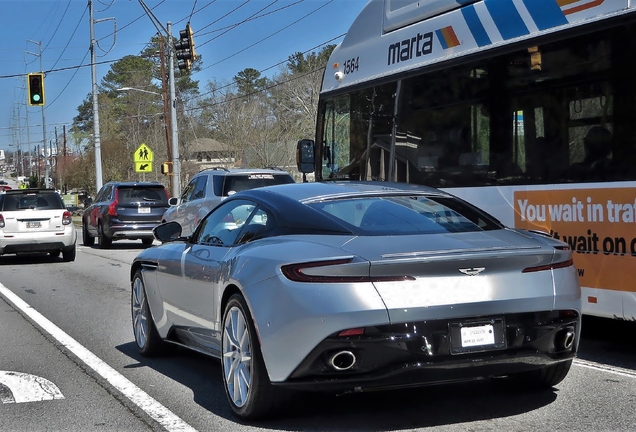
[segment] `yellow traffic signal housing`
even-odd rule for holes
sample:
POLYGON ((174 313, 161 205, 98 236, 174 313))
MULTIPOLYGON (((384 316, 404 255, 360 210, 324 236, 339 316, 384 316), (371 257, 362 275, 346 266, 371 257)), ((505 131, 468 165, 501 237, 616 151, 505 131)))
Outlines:
POLYGON ((44 73, 31 73, 27 75, 28 100, 29 106, 42 106, 45 104, 44 81, 44 73))
POLYGON ((194 44, 193 32, 189 23, 187 23, 186 28, 180 31, 180 40, 174 44, 178 61, 178 68, 182 70, 191 71, 192 61, 196 60, 196 53, 194 48, 195 42, 194 44))
POLYGON ((173 163, 171 162, 163 162, 161 165, 161 173, 167 175, 171 175, 173 172, 173 163))

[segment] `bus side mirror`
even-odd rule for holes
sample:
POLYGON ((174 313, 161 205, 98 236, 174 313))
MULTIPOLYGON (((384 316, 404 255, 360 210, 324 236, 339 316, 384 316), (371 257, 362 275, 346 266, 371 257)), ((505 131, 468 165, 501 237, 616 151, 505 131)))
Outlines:
POLYGON ((314 144, 313 140, 304 139, 298 141, 296 153, 296 159, 298 170, 305 174, 314 172, 315 163, 314 144))

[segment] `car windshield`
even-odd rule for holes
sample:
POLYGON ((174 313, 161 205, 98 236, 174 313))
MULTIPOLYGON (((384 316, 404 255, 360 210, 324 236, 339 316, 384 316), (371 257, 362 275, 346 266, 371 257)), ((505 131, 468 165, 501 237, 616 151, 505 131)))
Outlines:
POLYGON ((61 199, 56 193, 29 193, 27 194, 18 194, 6 195, 2 201, 2 211, 13 211, 31 209, 45 210, 56 209, 64 209, 63 201, 61 199))
POLYGON ((152 202, 165 203, 167 206, 168 199, 167 195, 163 187, 121 187, 118 191, 118 201, 122 204, 144 202, 152 202))
POLYGON ((223 191, 222 196, 228 196, 230 192, 237 192, 245 190, 267 186, 285 184, 294 182, 290 175, 284 174, 277 175, 266 173, 260 173, 256 174, 234 175, 224 176, 223 191))
POLYGON ((454 198, 421 196, 385 196, 364 198, 340 199, 311 203, 310 206, 323 212, 351 227, 362 235, 399 235, 481 231, 502 228, 497 222, 486 215, 454 198))

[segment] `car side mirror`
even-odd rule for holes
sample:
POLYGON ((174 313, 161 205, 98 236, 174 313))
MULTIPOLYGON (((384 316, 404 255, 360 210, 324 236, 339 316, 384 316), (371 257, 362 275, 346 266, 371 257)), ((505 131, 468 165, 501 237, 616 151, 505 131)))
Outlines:
POLYGON ((179 198, 175 197, 170 197, 172 198, 169 198, 168 202, 170 206, 176 206, 178 203, 179 198))
POLYGON ((163 243, 177 240, 181 239, 182 229, 181 225, 175 221, 170 221, 156 226, 153 230, 153 234, 155 238, 163 243))

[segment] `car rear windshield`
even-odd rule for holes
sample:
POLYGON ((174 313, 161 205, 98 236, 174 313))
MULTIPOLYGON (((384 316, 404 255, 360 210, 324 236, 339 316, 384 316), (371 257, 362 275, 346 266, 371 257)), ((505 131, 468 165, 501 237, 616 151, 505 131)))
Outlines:
POLYGON ((165 188, 161 186, 153 187, 146 187, 135 186, 131 187, 118 187, 118 203, 123 204, 145 202, 161 203, 168 205, 168 197, 165 188))
POLYGON ((65 209, 63 201, 59 195, 55 192, 47 193, 42 193, 37 192, 33 193, 7 194, 2 198, 2 211, 15 211, 31 209, 45 210, 56 209, 65 209))
POLYGON ((496 220, 475 208, 454 198, 444 197, 412 196, 384 196, 347 199, 340 199, 311 203, 310 206, 323 212, 343 223, 362 235, 401 235, 458 232, 466 232, 499 229, 503 227, 496 220))
POLYGON ((293 178, 288 174, 281 174, 260 173, 256 174, 232 175, 215 177, 215 195, 220 196, 228 196, 230 192, 237 192, 260 187, 284 184, 294 183, 293 178))

